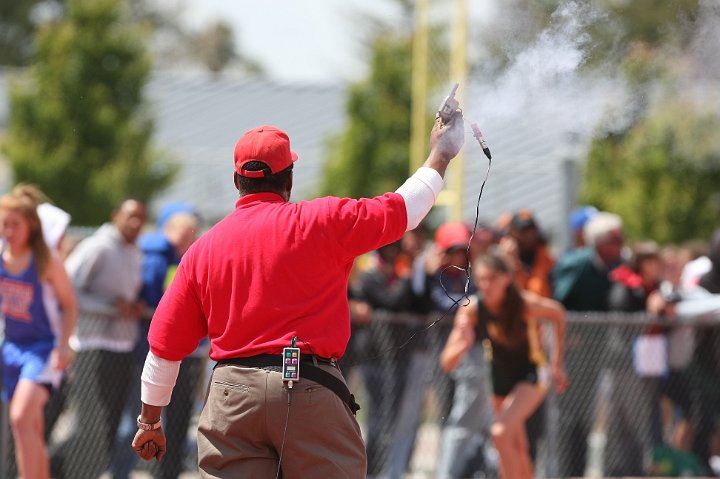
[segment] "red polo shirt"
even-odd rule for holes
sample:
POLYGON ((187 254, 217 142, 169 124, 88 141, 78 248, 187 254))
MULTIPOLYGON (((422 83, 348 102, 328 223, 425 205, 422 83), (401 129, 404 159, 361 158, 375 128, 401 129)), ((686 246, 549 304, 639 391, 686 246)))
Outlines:
POLYGON ((275 193, 260 193, 245 196, 238 200, 235 210, 202 236, 183 257, 175 277, 159 304, 152 321, 148 338, 152 352, 161 358, 178 361, 194 351, 199 341, 207 335, 211 343, 210 357, 215 360, 264 354, 278 354, 297 335, 302 352, 338 358, 344 353, 350 334, 347 281, 355 257, 401 238, 406 228, 407 216, 404 200, 398 193, 388 193, 379 197, 357 200, 328 197, 300 203, 288 203, 275 193))

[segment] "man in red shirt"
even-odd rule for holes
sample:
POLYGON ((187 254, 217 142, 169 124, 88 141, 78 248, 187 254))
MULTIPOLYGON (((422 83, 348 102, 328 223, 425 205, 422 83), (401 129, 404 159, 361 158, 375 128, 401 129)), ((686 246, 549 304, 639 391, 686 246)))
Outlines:
POLYGON ((249 131, 239 139, 234 151, 235 184, 240 194, 236 209, 193 244, 183 258, 174 279, 155 312, 148 337, 150 348, 142 376, 142 411, 133 445, 140 457, 161 459, 165 452, 165 437, 160 424, 162 406, 168 405, 181 360, 195 350, 199 341, 207 335, 211 343, 210 357, 218 363, 213 372, 206 401, 198 426, 199 467, 203 478, 274 478, 281 468, 285 477, 365 478, 367 461, 360 429, 354 415, 356 406, 336 362, 344 353, 350 334, 347 281, 355 257, 400 239, 404 232, 417 226, 430 209, 442 187, 446 167, 462 146, 464 139, 462 114, 458 111, 445 125, 438 120, 431 133, 431 151, 424 165, 395 192, 360 200, 329 197, 291 204, 292 167, 298 156, 291 150, 287 134, 273 126, 262 126, 249 131), (299 382, 284 381, 280 371, 283 348, 293 344, 300 348, 299 382))

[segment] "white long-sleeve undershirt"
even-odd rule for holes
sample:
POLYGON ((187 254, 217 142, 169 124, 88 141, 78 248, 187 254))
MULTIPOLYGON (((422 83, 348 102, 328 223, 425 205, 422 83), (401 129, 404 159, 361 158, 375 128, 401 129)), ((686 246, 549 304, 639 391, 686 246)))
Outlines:
POLYGON ((179 371, 181 361, 172 361, 166 360, 155 355, 150 351, 146 358, 141 378, 141 399, 143 403, 155 406, 167 406, 170 401, 173 389, 175 385, 179 371))
POLYGON ((434 204, 443 187, 443 179, 435 169, 427 167, 421 167, 395 191, 404 198, 407 212, 407 226, 406 231, 411 230, 418 226, 423 219, 428 213, 434 204))

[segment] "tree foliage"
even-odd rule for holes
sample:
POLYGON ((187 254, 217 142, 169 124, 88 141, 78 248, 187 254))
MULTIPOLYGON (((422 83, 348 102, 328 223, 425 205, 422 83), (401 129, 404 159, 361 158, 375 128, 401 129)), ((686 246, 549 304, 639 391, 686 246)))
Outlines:
POLYGON ((634 125, 625 133, 595 140, 592 145, 587 166, 583 200, 602 209, 618 213, 624 220, 627 233, 633 239, 653 239, 661 243, 676 243, 695 238, 707 238, 716 227, 720 206, 720 146, 720 117, 716 112, 704 111, 692 103, 674 100, 664 104, 634 125))
POLYGON ((324 194, 353 197, 369 197, 396 189, 408 175, 409 155, 411 92, 411 41, 409 36, 397 36, 389 31, 378 36, 372 45, 371 73, 368 79, 352 86, 347 103, 348 124, 345 132, 331 140, 329 159, 326 166, 323 188, 324 194))
POLYGON ((695 30, 692 22, 697 19, 697 1, 687 0, 658 7, 643 17, 642 10, 632 2, 622 5, 628 37, 634 39, 628 46, 619 65, 626 81, 630 102, 624 106, 628 124, 611 135, 600 134, 592 143, 586 167, 583 200, 623 216, 628 235, 634 239, 653 239, 662 243, 678 243, 686 240, 709 237, 720 211, 720 138, 717 134, 720 122, 717 110, 708 109, 718 98, 711 95, 692 97, 687 86, 692 83, 700 85, 709 79, 689 73, 704 70, 698 67, 699 58, 686 48, 692 43, 689 33, 695 30))
POLYGON ((187 34, 191 44, 192 57, 199 61, 209 70, 214 73, 219 73, 227 67, 232 65, 240 68, 246 74, 260 76, 264 75, 264 70, 260 63, 248 56, 240 53, 236 47, 234 33, 232 25, 224 21, 218 21, 209 24, 195 34, 187 34))
POLYGON ((581 201, 621 215, 630 239, 653 239, 662 243, 679 242, 694 238, 707 238, 716 225, 720 204, 720 137, 717 133, 720 121, 716 112, 701 108, 702 101, 690 100, 684 93, 689 85, 703 80, 688 73, 707 70, 692 64, 698 62, 694 35, 698 32, 702 6, 698 0, 659 2, 654 0, 578 2, 562 0, 509 0, 494 25, 482 34, 487 38, 486 51, 495 57, 498 67, 535 41, 540 32, 557 29, 563 22, 582 27, 572 35, 586 35, 584 73, 623 76, 630 100, 614 116, 613 124, 601 125, 588 153, 581 201), (622 125, 617 124, 618 116, 622 118, 622 125))
POLYGON ((558 12, 573 11, 572 19, 582 26, 581 33, 588 36, 586 66, 590 68, 600 65, 620 66, 628 52, 636 42, 640 42, 656 48, 672 45, 681 48, 687 44, 693 33, 691 26, 699 11, 699 0, 676 0, 669 2, 659 2, 655 0, 635 0, 629 1, 601 0, 593 2, 581 2, 565 0, 506 0, 491 24, 480 33, 480 42, 487 57, 484 61, 501 67, 517 54, 537 39, 538 34, 558 21, 558 12))
MULTIPOLYGON (((393 28, 376 25, 375 35, 370 44, 369 77, 351 86, 346 106, 348 124, 344 132, 328 141, 329 153, 325 168, 322 189, 323 194, 347 197, 370 197, 397 189, 407 177, 409 165, 411 125, 412 40, 411 29, 412 25, 408 23, 407 28, 393 28)), ((432 44, 431 58, 442 58, 444 63, 438 66, 440 71, 448 72, 447 40, 445 36, 447 29, 443 24, 431 26, 431 37, 437 40, 432 44)), ((436 73, 428 78, 429 88, 433 88, 447 78, 439 78, 436 73)), ((408 8, 407 2, 400 2, 404 8, 408 8)))
POLYGON ((25 65, 29 62, 32 56, 33 40, 38 23, 43 20, 43 16, 52 15, 53 11, 62 11, 62 1, 57 2, 50 0, 45 1, 37 0, 5 0, 0 3, 0 65, 20 66, 25 65))
POLYGON ((64 20, 45 25, 38 33, 34 61, 30 69, 11 85, 9 129, 3 149, 10 161, 16 180, 36 183, 55 201, 73 215, 73 222, 80 224, 97 224, 107 219, 112 208, 124 197, 131 196, 146 200, 169 183, 174 170, 151 145, 154 125, 145 105, 143 88, 150 71, 150 62, 142 40, 145 34, 127 22, 120 0, 70 0, 64 20))
POLYGON ((203 31, 198 34, 195 46, 198 56, 209 70, 216 73, 221 71, 228 63, 237 57, 234 44, 232 27, 228 24, 220 21, 210 25, 203 31))
MULTIPOLYGON (((151 34, 145 36, 156 64, 173 67, 188 63, 201 65, 216 73, 229 66, 240 68, 245 74, 262 76, 264 71, 260 63, 248 55, 240 52, 234 41, 233 26, 223 21, 212 23, 196 31, 189 29, 182 21, 183 7, 175 2, 157 2, 150 0, 124 0, 122 4, 131 21, 149 30, 151 34)), ((31 62, 35 46, 34 41, 37 30, 47 23, 52 22, 65 16, 69 0, 5 0, 0 3, 0 65, 17 66, 26 66, 31 62)))

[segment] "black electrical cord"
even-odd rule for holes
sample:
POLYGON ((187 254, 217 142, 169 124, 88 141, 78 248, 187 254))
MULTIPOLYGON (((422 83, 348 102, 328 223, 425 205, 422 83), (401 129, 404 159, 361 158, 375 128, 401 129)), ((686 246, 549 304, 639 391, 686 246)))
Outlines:
MULTIPOLYGON (((286 418, 278 460, 278 466, 276 474, 276 479, 280 479, 282 460, 287 434, 289 422, 290 413, 291 409, 291 401, 293 385, 293 381, 291 380, 286 382, 288 386, 287 391, 288 398, 286 418)), ((293 336, 291 340, 291 347, 295 348, 297 345, 298 336, 293 336)))
POLYGON ((401 345, 391 349, 382 354, 389 352, 395 349, 399 350, 405 347, 419 334, 427 331, 433 327, 442 320, 464 300, 466 302, 461 306, 466 306, 471 302, 468 294, 471 277, 472 268, 470 256, 472 242, 477 230, 479 222, 480 208, 480 203, 485 186, 488 179, 492 163, 492 158, 489 150, 477 126, 473 124, 473 133, 488 159, 488 165, 481 185, 476 204, 476 212, 472 231, 465 252, 466 265, 464 268, 452 265, 444 267, 440 272, 439 283, 447 297, 453 302, 441 316, 422 329, 416 331, 405 340, 401 345), (463 295, 455 300, 450 294, 442 281, 444 273, 450 269, 456 269, 465 273, 465 282, 463 290, 463 295))
POLYGON ((291 408, 292 386, 292 381, 288 382, 288 387, 287 394, 288 392, 287 410, 286 419, 283 434, 281 446, 279 454, 278 462, 278 466, 276 474, 276 479, 280 479, 282 460, 287 434, 290 414, 291 408))
POLYGON ((483 181, 482 181, 476 204, 476 212, 472 231, 465 252, 466 265, 464 268, 452 265, 444 267, 440 272, 439 283, 447 297, 453 302, 441 316, 423 328, 412 333, 401 345, 392 347, 374 356, 350 364, 350 366, 355 366, 366 361, 379 358, 393 351, 402 349, 412 342, 418 334, 426 332, 442 320, 459 305, 464 299, 465 303, 461 306, 466 306, 471 302, 468 294, 471 277, 472 266, 470 256, 472 242, 478 228, 480 212, 480 203, 485 186, 488 179, 492 163, 492 157, 489 149, 477 125, 471 123, 473 137, 475 137, 488 160, 488 164, 483 181), (456 269, 465 273, 465 282, 463 290, 463 295, 456 299, 451 296, 443 282, 443 275, 449 269, 456 269))

